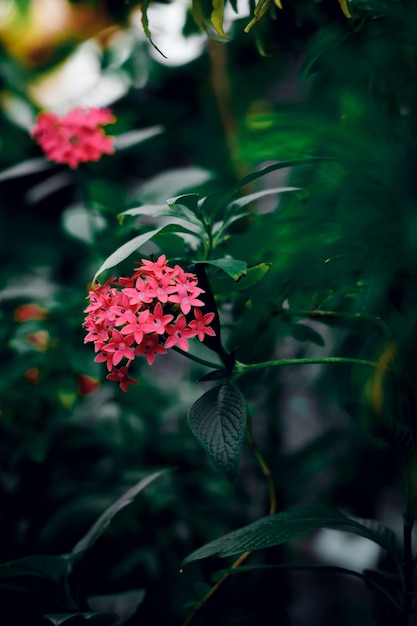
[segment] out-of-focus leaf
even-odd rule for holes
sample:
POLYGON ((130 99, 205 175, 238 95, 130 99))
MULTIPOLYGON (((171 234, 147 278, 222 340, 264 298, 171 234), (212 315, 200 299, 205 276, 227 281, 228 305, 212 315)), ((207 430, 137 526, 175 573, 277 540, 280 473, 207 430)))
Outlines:
POLYGON ((315 330, 311 327, 304 324, 298 323, 294 323, 296 324, 291 324, 290 329, 291 335, 298 341, 307 341, 315 344, 320 346, 324 346, 325 342, 322 336, 315 330))
POLYGON ((210 456, 220 471, 233 483, 239 468, 246 426, 247 412, 246 400, 237 387, 226 380, 223 384, 210 390, 194 403, 190 410, 188 420, 192 432, 210 456))
POLYGON ((114 146, 116 150, 121 150, 129 148, 143 142, 164 132, 164 126, 155 126, 149 128, 137 130, 133 130, 125 133, 121 135, 115 137, 114 146))
POLYGON ((51 168, 53 164, 47 161, 43 158, 36 158, 25 161, 0 172, 0 182, 6 180, 10 179, 24 176, 40 172, 51 168))
POLYGON ((212 173, 205 169, 198 167, 187 167, 183 168, 170 169, 157 175, 143 183, 135 189, 133 201, 136 199, 144 204, 154 204, 166 202, 167 198, 174 196, 183 191, 197 187, 209 181, 212 177, 212 173))
POLYGON ((151 483, 163 474, 170 470, 164 469, 150 475, 141 480, 131 488, 120 498, 103 513, 86 534, 74 547, 71 554, 72 558, 91 547, 97 540, 108 526, 116 514, 123 508, 130 504, 139 493, 151 483))
POLYGON ((0 585, 2 578, 6 578, 24 576, 24 577, 31 576, 49 579, 59 584, 66 574, 68 564, 65 558, 61 556, 53 556, 40 554, 11 561, 0 564, 0 585))
POLYGON ((81 626, 87 622, 90 624, 94 624, 106 626, 107 625, 114 624, 119 618, 118 614, 112 613, 82 612, 84 613, 73 613, 51 614, 46 614, 43 616, 56 626, 60 626, 61 624, 65 624, 68 626, 81 626))
POLYGON ((233 201, 230 205, 230 209, 241 208, 258 199, 266 196, 295 191, 301 191, 301 187, 279 187, 277 188, 269 189, 256 192, 242 197, 233 201))
POLYGON ((106 227, 106 221, 100 213, 91 211, 81 205, 70 207, 65 210, 62 216, 62 225, 64 230, 73 237, 87 244, 92 244, 96 234, 106 227))
POLYGON ((121 621, 125 622, 134 614, 138 607, 144 600, 146 593, 144 589, 134 589, 114 594, 109 594, 98 596, 93 596, 88 599, 88 604, 93 611, 102 612, 114 613, 120 616, 121 621))

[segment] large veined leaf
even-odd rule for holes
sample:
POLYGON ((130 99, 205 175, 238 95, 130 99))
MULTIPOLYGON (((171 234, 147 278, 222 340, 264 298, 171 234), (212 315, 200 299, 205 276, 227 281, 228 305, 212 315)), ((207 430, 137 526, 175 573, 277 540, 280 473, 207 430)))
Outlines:
POLYGON ((105 260, 97 271, 93 279, 93 283, 95 283, 100 275, 105 271, 117 265, 126 259, 143 245, 159 234, 178 233, 185 233, 199 239, 201 238, 200 234, 184 227, 178 224, 169 224, 162 227, 147 232, 136 237, 122 245, 105 260))
POLYGON ((239 468, 246 427, 247 411, 246 400, 236 386, 228 381, 208 391, 194 403, 190 410, 188 420, 191 430, 201 444, 208 453, 220 471, 232 482, 235 478, 239 468))
POLYGON ((280 513, 262 518, 244 527, 230 533, 203 546, 195 551, 185 559, 184 563, 216 555, 222 557, 226 557, 248 551, 253 551, 277 546, 297 537, 305 535, 321 528, 334 529, 354 534, 369 539, 382 547, 396 559, 398 558, 395 535, 390 529, 379 525, 376 529, 371 521, 363 520, 359 521, 349 517, 337 510, 326 506, 312 505, 300 509, 280 513))
POLYGON ((151 483, 169 470, 165 469, 156 472, 144 478, 132 487, 115 502, 100 516, 87 533, 74 547, 71 554, 71 558, 86 550, 92 546, 102 534, 117 513, 132 502, 137 495, 151 483))

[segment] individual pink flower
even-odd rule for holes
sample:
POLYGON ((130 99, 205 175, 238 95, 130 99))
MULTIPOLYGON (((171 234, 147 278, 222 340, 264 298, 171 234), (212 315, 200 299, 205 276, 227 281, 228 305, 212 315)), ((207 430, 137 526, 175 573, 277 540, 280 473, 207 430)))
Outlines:
POLYGON ((180 315, 174 324, 166 326, 166 331, 169 336, 165 343, 165 347, 169 348, 177 344, 179 347, 185 351, 188 351, 189 347, 188 344, 187 339, 193 337, 197 334, 197 331, 186 327, 186 319, 184 315, 180 315))
POLYGON ((134 341, 133 335, 129 335, 125 336, 115 329, 113 329, 112 336, 109 343, 101 347, 101 350, 106 354, 112 354, 112 364, 116 367, 125 356, 129 360, 134 360, 134 353, 131 347, 134 341))
POLYGON ((110 373, 105 377, 110 380, 119 382, 119 387, 123 390, 121 391, 127 392, 128 388, 128 384, 137 385, 138 383, 136 380, 128 375, 128 366, 124 366, 118 369, 114 367, 110 373))
POLYGON ((182 312, 186 315, 190 312, 192 306, 204 306, 204 302, 195 297, 204 291, 198 287, 194 287, 191 293, 189 290, 183 286, 179 285, 177 289, 177 294, 169 295, 169 301, 175 303, 179 304, 182 312))
POLYGON ((121 330, 121 334, 126 335, 132 334, 135 341, 138 345, 142 343, 145 332, 144 327, 150 315, 150 311, 147 309, 136 315, 132 313, 126 315, 126 319, 127 323, 121 330))
POLYGON ((31 134, 44 152, 48 160, 68 164, 70 168, 76 169, 81 162, 99 161, 103 154, 114 154, 113 137, 106 136, 101 126, 115 122, 115 118, 109 109, 85 108, 76 108, 63 116, 50 112, 41 112, 38 116, 31 134))
POLYGON ((200 309, 196 308, 195 307, 194 312, 195 319, 190 322, 189 325, 190 328, 196 331, 198 339, 202 342, 205 335, 215 336, 216 334, 213 328, 208 325, 214 320, 215 314, 211 312, 204 315, 203 314, 200 309))
POLYGON ((165 333, 166 328, 167 324, 173 320, 173 315, 164 315, 162 306, 160 302, 158 302, 155 307, 152 314, 150 319, 144 325, 144 331, 148 333, 155 333, 161 335, 165 333))
POLYGON ((135 354, 143 354, 145 355, 149 365, 152 365, 156 354, 165 354, 166 350, 159 342, 159 334, 154 334, 145 336, 143 341, 135 350, 135 354))
POLYGON ((142 266, 139 268, 144 270, 148 273, 152 273, 155 277, 159 279, 167 274, 172 274, 175 270, 169 267, 167 263, 166 255, 161 255, 156 261, 152 261, 144 259, 142 259, 142 266))

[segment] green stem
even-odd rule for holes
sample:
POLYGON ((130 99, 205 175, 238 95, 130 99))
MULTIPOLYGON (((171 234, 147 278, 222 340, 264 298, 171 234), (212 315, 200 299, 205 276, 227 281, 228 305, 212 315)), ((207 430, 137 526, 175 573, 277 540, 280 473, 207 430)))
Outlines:
POLYGON ((177 346, 172 346, 172 349, 180 354, 191 360, 200 364, 211 368, 220 370, 224 370, 223 365, 214 363, 199 357, 183 350, 177 346))
POLYGON ((345 357, 313 357, 311 358, 300 358, 282 359, 251 364, 244 364, 236 361, 234 369, 234 377, 235 379, 249 372, 261 369, 284 366, 294 365, 323 364, 327 363, 334 364, 347 363, 363 365, 369 367, 375 368, 378 363, 364 359, 345 357))
POLYGON ((276 495, 276 490, 271 471, 259 450, 253 437, 250 414, 248 414, 246 430, 247 441, 256 459, 267 482, 270 502, 269 515, 272 515, 276 513, 277 506, 276 495))

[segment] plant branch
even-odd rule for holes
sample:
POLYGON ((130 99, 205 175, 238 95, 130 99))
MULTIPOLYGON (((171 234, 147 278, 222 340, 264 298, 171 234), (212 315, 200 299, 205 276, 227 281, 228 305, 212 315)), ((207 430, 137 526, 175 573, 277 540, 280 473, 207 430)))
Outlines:
POLYGON ((236 361, 234 371, 234 378, 237 378, 249 372, 256 370, 282 366, 316 364, 323 364, 327 363, 334 364, 347 363, 363 365, 369 367, 375 368, 378 364, 376 362, 363 359, 347 357, 312 357, 310 358, 300 358, 282 359, 257 363, 251 364, 244 364, 236 361))
POLYGON ((214 363, 187 352, 183 350, 177 346, 172 346, 171 349, 191 360, 205 366, 220 370, 224 369, 224 365, 214 363))

